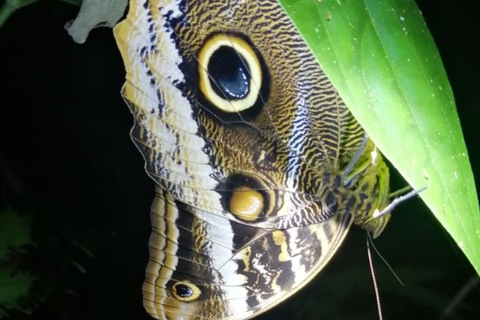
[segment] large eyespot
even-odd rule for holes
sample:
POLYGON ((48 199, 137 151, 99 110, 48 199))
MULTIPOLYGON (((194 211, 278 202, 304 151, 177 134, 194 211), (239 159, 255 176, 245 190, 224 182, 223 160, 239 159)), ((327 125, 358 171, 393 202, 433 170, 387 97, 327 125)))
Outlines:
POLYGON ((200 51, 198 65, 200 90, 206 99, 217 108, 224 112, 229 113, 241 112, 254 106, 259 96, 263 83, 263 77, 262 66, 258 56, 249 43, 243 39, 235 35, 227 34, 215 34, 206 41, 200 51))
POLYGON ((200 289, 195 285, 186 280, 184 281, 179 281, 174 284, 172 288, 173 289, 172 291, 175 298, 181 301, 189 302, 198 299, 201 293, 200 289))

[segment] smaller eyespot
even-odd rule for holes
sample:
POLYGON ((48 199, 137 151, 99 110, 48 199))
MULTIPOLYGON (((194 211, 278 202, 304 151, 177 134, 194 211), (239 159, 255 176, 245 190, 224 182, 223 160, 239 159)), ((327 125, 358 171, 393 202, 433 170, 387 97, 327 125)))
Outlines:
POLYGON ((179 284, 175 286, 176 292, 176 293, 179 297, 184 298, 188 298, 192 296, 193 294, 193 290, 188 286, 183 284, 179 284))
POLYGON ((172 290, 173 294, 175 298, 181 301, 188 302, 196 300, 200 296, 201 292, 201 290, 195 285, 186 280, 184 281, 179 281, 174 284, 172 290))

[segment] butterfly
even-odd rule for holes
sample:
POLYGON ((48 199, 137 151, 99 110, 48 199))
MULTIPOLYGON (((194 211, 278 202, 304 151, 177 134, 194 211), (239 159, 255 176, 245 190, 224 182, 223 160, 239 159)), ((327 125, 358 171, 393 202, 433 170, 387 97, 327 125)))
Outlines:
POLYGON ((266 311, 301 289, 328 263, 343 241, 353 222, 378 237, 388 222, 390 214, 374 220, 372 212, 385 208, 388 203, 389 172, 379 153, 375 158, 375 147, 355 120, 279 3, 274 0, 130 0, 128 17, 115 27, 114 32, 125 66, 127 75, 122 94, 135 119, 131 137, 145 159, 147 173, 156 183, 156 194, 151 211, 152 232, 149 242, 150 257, 143 286, 143 303, 148 313, 156 319, 247 319, 266 311))

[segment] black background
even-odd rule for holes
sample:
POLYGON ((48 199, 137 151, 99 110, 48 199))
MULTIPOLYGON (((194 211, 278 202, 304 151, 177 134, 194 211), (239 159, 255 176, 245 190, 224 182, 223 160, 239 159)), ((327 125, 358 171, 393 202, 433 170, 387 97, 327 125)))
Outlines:
MULTIPOLYGON (((93 31, 86 43, 80 46, 71 40, 63 28, 67 21, 75 18, 78 8, 61 2, 43 1, 17 12, 0 30, 0 157, 3 174, 0 178, 0 208, 13 208, 20 213, 34 215, 33 236, 36 246, 23 266, 39 275, 38 292, 48 291, 30 317, 14 311, 11 319, 150 319, 142 307, 141 290, 145 265, 148 258, 147 243, 150 232, 149 209, 154 193, 154 184, 145 173, 143 160, 131 141, 129 133, 133 120, 119 93, 126 74, 110 28, 104 28, 93 31), (94 258, 85 253, 78 244, 88 249, 94 258)), ((384 233, 376 242, 377 247, 406 284, 403 288, 376 255, 374 256, 385 319, 436 319, 462 286, 476 273, 420 200, 412 200, 395 210, 394 217, 384 233)), ((417 1, 442 56, 454 93, 474 173, 479 176, 480 146, 478 142, 480 111, 479 81, 480 69, 480 38, 478 14, 473 1, 455 1, 421 0, 417 1)), ((262 315, 260 319, 376 319, 376 307, 368 268, 364 232, 354 227, 336 257, 316 279, 298 294, 273 310, 262 315)), ((457 310, 462 319, 478 319, 480 315, 480 290, 478 285, 457 310)), ((392 189, 402 187, 403 183, 397 176, 393 178, 392 189)))

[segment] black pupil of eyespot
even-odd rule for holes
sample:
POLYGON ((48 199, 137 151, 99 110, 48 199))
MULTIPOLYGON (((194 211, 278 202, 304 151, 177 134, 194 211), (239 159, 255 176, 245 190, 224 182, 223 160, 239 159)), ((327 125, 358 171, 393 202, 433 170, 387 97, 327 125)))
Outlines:
POLYGON ((191 296, 193 294, 193 290, 189 287, 187 285, 181 284, 179 284, 175 286, 175 290, 178 296, 183 298, 187 298, 191 296))
POLYGON ((216 94, 223 98, 233 100, 243 99, 248 95, 249 91, 250 74, 246 62, 242 59, 240 54, 233 48, 229 46, 220 46, 212 55, 208 63, 207 69, 210 76, 211 77, 212 87, 216 94))

